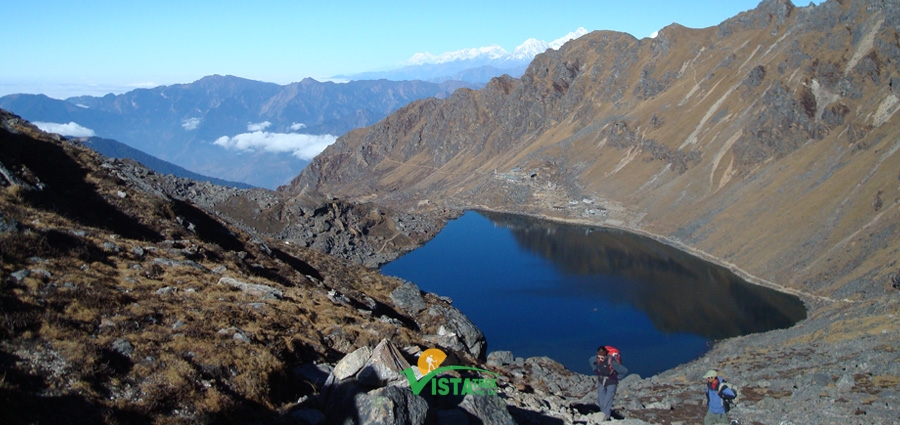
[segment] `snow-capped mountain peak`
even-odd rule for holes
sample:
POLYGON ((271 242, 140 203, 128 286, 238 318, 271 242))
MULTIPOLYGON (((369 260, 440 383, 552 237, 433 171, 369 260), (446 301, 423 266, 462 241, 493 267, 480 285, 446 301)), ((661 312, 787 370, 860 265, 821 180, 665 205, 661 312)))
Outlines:
POLYGON ((497 45, 459 50, 435 55, 427 52, 415 54, 403 64, 406 65, 440 64, 459 61, 476 60, 499 61, 530 61, 536 55, 545 51, 549 48, 557 49, 568 41, 587 34, 587 29, 579 28, 562 37, 550 42, 529 38, 510 52, 497 45))

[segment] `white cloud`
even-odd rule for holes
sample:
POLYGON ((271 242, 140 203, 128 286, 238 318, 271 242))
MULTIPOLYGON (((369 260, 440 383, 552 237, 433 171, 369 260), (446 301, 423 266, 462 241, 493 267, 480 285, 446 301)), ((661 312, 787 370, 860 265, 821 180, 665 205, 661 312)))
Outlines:
POLYGON ((252 132, 257 132, 262 131, 271 126, 271 122, 267 121, 263 121, 265 122, 257 123, 252 123, 248 124, 247 129, 247 131, 252 132))
POLYGON ((202 121, 201 118, 195 118, 189 118, 182 121, 182 126, 185 130, 189 131, 197 129, 202 121))
POLYGON ((233 137, 222 136, 213 143, 229 149, 248 151, 260 149, 270 152, 290 152, 299 159, 310 160, 334 142, 338 137, 331 135, 315 135, 288 133, 272 133, 259 131, 248 133, 239 134, 233 137))
POLYGON ((306 128, 306 125, 302 123, 292 123, 292 124, 290 127, 291 130, 296 131, 306 128))
POLYGON ((59 134, 64 136, 79 137, 93 137, 96 133, 91 129, 87 128, 73 122, 70 122, 66 124, 46 122, 34 122, 33 124, 43 131, 46 132, 59 134))

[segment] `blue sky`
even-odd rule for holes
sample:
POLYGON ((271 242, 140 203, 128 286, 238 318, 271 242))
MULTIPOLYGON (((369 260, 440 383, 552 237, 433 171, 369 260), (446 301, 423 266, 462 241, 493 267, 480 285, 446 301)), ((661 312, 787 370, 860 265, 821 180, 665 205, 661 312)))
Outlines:
POLYGON ((558 2, 519 0, 514 2, 460 0, 453 2, 435 2, 426 0, 381 2, 337 0, 326 2, 274 0, 252 1, 207 0, 99 1, 0 0, 4 16, 0 21, 0 39, 4 40, 3 62, 0 66, 0 95, 22 92, 43 93, 56 97, 84 94, 120 93, 134 88, 192 82, 207 75, 220 74, 285 84, 311 77, 322 81, 335 75, 396 68, 415 54, 426 52, 435 54, 496 44, 510 51, 530 37, 550 42, 578 29, 624 31, 641 39, 673 22, 696 28, 713 26, 730 17, 758 6, 759 0, 565 0, 558 2))

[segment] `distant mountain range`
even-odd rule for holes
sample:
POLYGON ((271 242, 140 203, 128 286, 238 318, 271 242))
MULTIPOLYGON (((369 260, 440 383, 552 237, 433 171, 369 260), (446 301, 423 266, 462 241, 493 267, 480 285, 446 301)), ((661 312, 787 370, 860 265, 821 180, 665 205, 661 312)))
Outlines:
POLYGON ((288 182, 302 170, 311 158, 339 136, 353 129, 370 125, 414 100, 430 97, 444 98, 458 88, 472 86, 462 82, 431 83, 420 81, 353 81, 346 83, 320 82, 309 78, 285 86, 235 77, 214 75, 203 78, 193 83, 134 90, 120 95, 82 96, 60 100, 41 95, 18 94, 0 97, 0 108, 8 109, 48 131, 64 133, 63 128, 70 130, 67 135, 99 137, 116 140, 155 157, 200 174, 220 179, 273 189, 288 182))
POLYGON ((334 77, 348 83, 320 82, 309 78, 285 86, 230 76, 210 75, 192 83, 133 90, 119 95, 79 96, 61 100, 35 94, 14 94, 0 98, 0 108, 8 109, 48 131, 76 137, 93 137, 121 142, 141 152, 141 162, 154 169, 152 162, 163 167, 155 171, 183 176, 193 171, 200 180, 218 179, 231 185, 235 182, 272 189, 288 183, 323 149, 338 137, 354 129, 372 125, 398 109, 422 98, 445 98, 458 88, 480 88, 493 78, 503 75, 521 76, 534 56, 588 33, 584 28, 579 29, 550 43, 530 38, 510 53, 498 45, 433 55, 428 53, 416 54, 400 69, 334 77), (174 171, 166 162, 184 169, 174 171))

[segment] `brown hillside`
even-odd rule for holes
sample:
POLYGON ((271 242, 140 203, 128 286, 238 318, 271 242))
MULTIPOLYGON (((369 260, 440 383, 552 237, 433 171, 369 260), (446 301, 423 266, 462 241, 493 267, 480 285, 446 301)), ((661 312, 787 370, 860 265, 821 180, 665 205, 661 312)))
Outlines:
POLYGON ((622 228, 653 235, 737 269, 758 282, 816 297, 856 300, 885 293, 887 273, 897 268, 900 189, 900 117, 900 44, 897 31, 900 15, 896 2, 832 1, 800 9, 785 1, 768 1, 711 29, 690 29, 671 24, 657 38, 638 40, 623 33, 595 32, 537 57, 521 79, 497 78, 481 91, 459 90, 446 100, 431 99, 415 102, 372 127, 351 132, 325 151, 293 183, 293 191, 309 186, 338 196, 421 210, 427 206, 500 210, 622 228))
MULTIPOLYGON (((45 133, 18 117, 0 109, 0 420, 2 424, 299 423, 293 412, 315 405, 323 384, 298 371, 324 369, 359 347, 374 347, 383 339, 410 350, 434 346, 425 340, 449 320, 432 312, 410 313, 397 308, 390 294, 404 282, 309 248, 286 244, 243 231, 192 203, 166 195, 158 182, 166 179, 133 162, 108 159, 75 142, 45 133)), ((440 313, 460 314, 445 301, 426 293, 423 301, 440 313)), ((484 354, 467 352, 465 347, 456 354, 464 362, 484 354)), ((333 420, 354 413, 345 409, 340 412, 325 411, 333 420)), ((248 208, 241 211, 246 219, 261 213, 248 208)))

